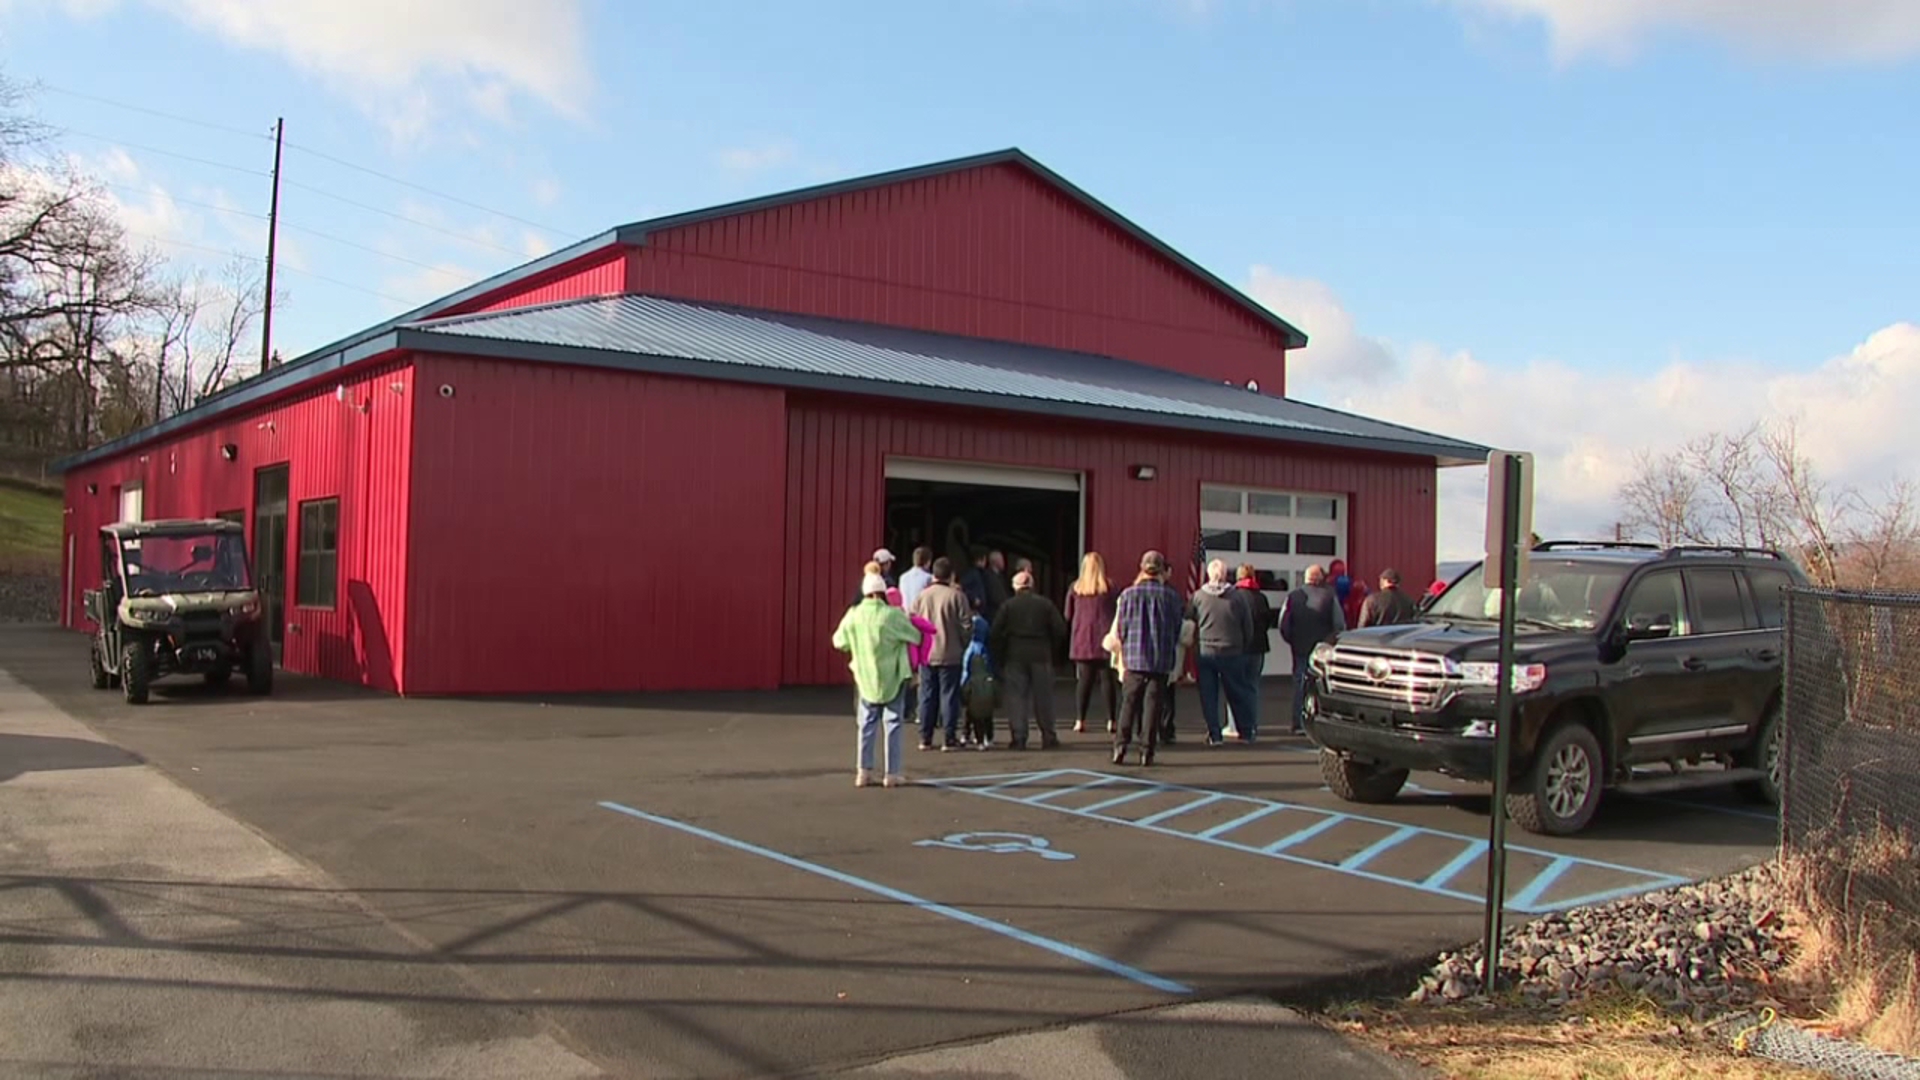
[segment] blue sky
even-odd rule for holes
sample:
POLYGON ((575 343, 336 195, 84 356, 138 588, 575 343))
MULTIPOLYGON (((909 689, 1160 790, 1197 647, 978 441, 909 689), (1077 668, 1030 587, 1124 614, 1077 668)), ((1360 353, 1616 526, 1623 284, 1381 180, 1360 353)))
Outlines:
MULTIPOLYGON (((290 303, 275 336, 290 356, 544 250, 619 222, 831 179, 1017 144, 1316 335, 1293 383, 1303 395, 1553 455, 1568 490, 1544 509, 1592 528, 1618 476, 1595 474, 1593 447, 1618 457, 1672 433, 1639 411, 1567 417, 1545 429, 1477 430, 1538 406, 1512 389, 1547 380, 1547 397, 1653 399, 1684 423, 1735 422, 1796 401, 1872 340, 1894 352, 1872 370, 1916 380, 1903 328, 1919 317, 1920 15, 1904 0, 1856 0, 1845 13, 1809 22, 1797 0, 1756 0, 1745 9, 1703 0, 991 0, 970 4, 576 3, 326 0, 10 0, 0 4, 0 42, 8 75, 256 133, 284 114, 291 142, 432 189, 432 194, 289 150, 285 178, 389 212, 384 215, 290 186, 283 196, 290 303), (1442 403, 1475 377, 1502 385, 1500 406, 1468 417, 1442 403)), ((265 171, 267 142, 46 91, 36 101, 69 150, 113 178, 128 221, 178 259, 222 260, 197 248, 257 252, 262 224, 251 216, 265 210, 266 178, 154 153, 155 149, 265 171)), ((1820 447, 1840 473, 1879 468, 1871 450, 1820 447)))

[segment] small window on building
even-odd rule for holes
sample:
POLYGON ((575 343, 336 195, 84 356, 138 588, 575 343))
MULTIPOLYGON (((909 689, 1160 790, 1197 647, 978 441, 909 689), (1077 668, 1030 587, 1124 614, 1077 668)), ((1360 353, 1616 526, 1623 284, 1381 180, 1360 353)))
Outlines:
POLYGON ((1688 570, 1689 586, 1698 609, 1697 632, 1704 634, 1737 632, 1749 629, 1746 608, 1734 571, 1729 569, 1688 570))
POLYGON ((1306 556, 1334 556, 1337 550, 1337 540, 1333 535, 1301 533, 1294 536, 1296 554, 1306 556))
POLYGON ((336 606, 338 567, 338 524, 339 502, 337 498, 301 502, 296 586, 296 604, 301 607, 332 609, 336 606))
POLYGON ((1250 552, 1277 554, 1291 554, 1291 534, 1281 532, 1249 531, 1246 535, 1246 550, 1250 552))
POLYGON ((1202 544, 1209 553, 1226 552, 1238 552, 1242 550, 1242 534, 1236 530, 1206 530, 1202 532, 1202 544))
POLYGON ((1274 517, 1291 517, 1293 513, 1293 496, 1251 492, 1247 496, 1247 514, 1274 517))
POLYGON ((1337 520, 1337 500, 1329 497, 1319 497, 1301 496, 1296 501, 1294 516, 1301 519, 1337 520))
POLYGON ((1232 513, 1237 514, 1243 511, 1243 494, 1240 490, 1210 487, 1203 487, 1201 497, 1201 509, 1205 512, 1232 513))

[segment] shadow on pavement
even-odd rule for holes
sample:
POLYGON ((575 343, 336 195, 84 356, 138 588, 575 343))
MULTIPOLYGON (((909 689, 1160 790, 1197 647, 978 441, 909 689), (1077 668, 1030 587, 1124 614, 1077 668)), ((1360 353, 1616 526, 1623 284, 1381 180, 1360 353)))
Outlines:
POLYGON ((146 764, 142 757, 106 743, 70 738, 16 734, 0 732, 0 784, 30 772, 38 772, 125 767, 146 764))

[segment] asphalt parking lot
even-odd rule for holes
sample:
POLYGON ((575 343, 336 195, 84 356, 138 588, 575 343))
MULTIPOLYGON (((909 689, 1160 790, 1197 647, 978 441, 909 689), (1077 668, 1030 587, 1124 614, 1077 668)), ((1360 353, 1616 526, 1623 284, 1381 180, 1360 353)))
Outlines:
MULTIPOLYGON (((166 681, 143 708, 87 686, 84 638, 48 629, 0 629, 0 668, 71 716, 350 891, 394 936, 383 944, 261 945, 264 958, 327 965, 304 994, 368 994, 351 967, 416 963, 454 969, 457 982, 407 984, 407 1003, 531 1017, 582 1058, 639 1075, 758 1075, 849 1067, 915 1050, 1197 998, 1314 992, 1469 939, 1479 930, 1487 798, 1429 775, 1392 807, 1348 807, 1323 789, 1309 748, 1294 738, 1210 750, 1199 743, 1197 700, 1183 690, 1184 739, 1148 770, 1109 765, 1105 733, 1071 734, 1059 751, 918 753, 908 739, 908 789, 853 788, 853 726, 841 691, 552 701, 401 700, 288 676, 269 700, 166 681)), ((1548 840, 1515 831, 1509 902, 1533 913, 1739 869, 1769 854, 1776 825, 1726 791, 1659 799, 1616 799, 1582 837, 1548 840)), ((209 879, 169 887, 225 896, 235 883, 209 879)))

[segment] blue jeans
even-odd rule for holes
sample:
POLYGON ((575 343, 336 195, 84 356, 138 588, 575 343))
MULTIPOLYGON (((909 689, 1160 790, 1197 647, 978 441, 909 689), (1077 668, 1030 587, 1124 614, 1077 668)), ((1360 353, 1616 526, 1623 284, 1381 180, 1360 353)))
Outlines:
POLYGON ((1222 740, 1223 724, 1221 714, 1221 698, 1224 689, 1230 705, 1237 695, 1232 686, 1240 670, 1240 656, 1211 656, 1203 654, 1197 658, 1197 680, 1203 718, 1209 743, 1222 740))
POLYGON ((908 695, 904 685, 891 701, 882 703, 861 701, 858 717, 858 769, 871 773, 875 769, 876 745, 879 728, 885 723, 885 765, 887 775, 904 775, 902 725, 908 695))
POLYGON ((962 710, 960 685, 963 668, 959 665, 927 665, 922 671, 919 726, 922 745, 931 744, 937 726, 944 726, 945 740, 949 743, 958 742, 958 726, 962 710))
POLYGON ((1299 733, 1304 729, 1305 709, 1307 689, 1310 676, 1309 669, 1310 656, 1297 655, 1293 656, 1292 679, 1293 694, 1292 701, 1292 728, 1294 733, 1299 733))
POLYGON ((1266 654, 1262 653, 1252 653, 1241 656, 1241 666, 1234 686, 1237 696, 1228 699, 1237 732, 1242 741, 1251 742, 1257 737, 1259 724, 1259 695, 1266 654))

